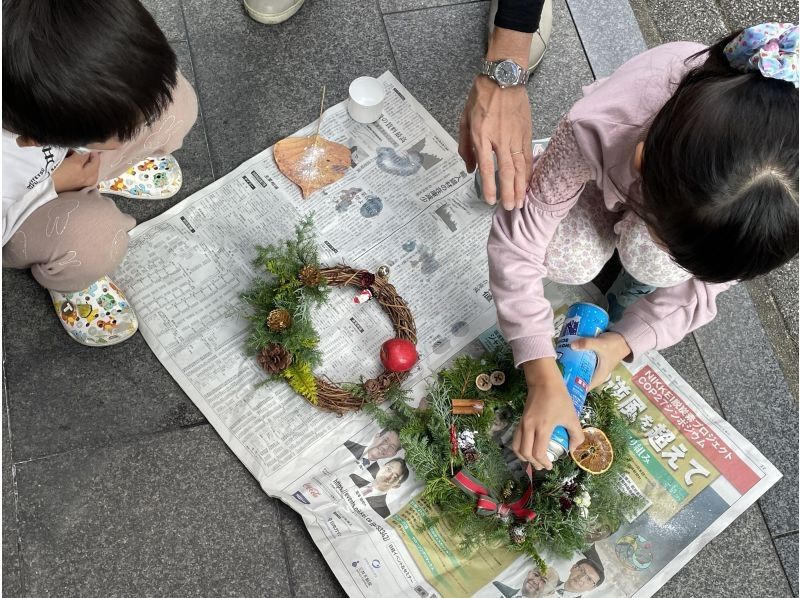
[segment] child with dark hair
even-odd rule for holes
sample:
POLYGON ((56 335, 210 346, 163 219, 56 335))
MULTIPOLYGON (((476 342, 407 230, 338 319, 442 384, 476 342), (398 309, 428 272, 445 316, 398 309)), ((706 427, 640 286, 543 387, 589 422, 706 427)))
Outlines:
POLYGON ((579 339, 573 347, 597 352, 598 366, 591 386, 604 380, 621 359, 630 360, 651 349, 668 347, 716 316, 716 297, 737 281, 751 279, 785 263, 798 253, 798 114, 797 25, 770 22, 732 34, 709 48, 691 43, 670 43, 650 50, 626 62, 614 74, 585 88, 584 95, 561 121, 549 145, 536 164, 522 210, 496 212, 488 246, 491 285, 501 327, 528 382, 528 399, 513 445, 516 453, 539 469, 552 467, 545 451, 555 425, 566 426, 572 447, 584 440, 579 422, 554 359, 552 310, 543 293, 543 277, 568 285, 591 282, 616 249, 624 270, 607 294, 613 325, 596 339, 579 339))
POLYGON ((30 268, 35 279, 50 292, 57 314, 70 336, 84 345, 100 346, 118 343, 134 334, 139 323, 123 294, 108 277, 122 261, 135 220, 122 212, 100 192, 144 199, 163 199, 178 193, 182 180, 180 168, 169 152, 178 149, 197 116, 197 102, 193 89, 178 70, 174 52, 154 20, 138 0, 82 0, 78 2, 53 2, 49 0, 3 0, 3 186, 2 235, 4 267, 30 268))

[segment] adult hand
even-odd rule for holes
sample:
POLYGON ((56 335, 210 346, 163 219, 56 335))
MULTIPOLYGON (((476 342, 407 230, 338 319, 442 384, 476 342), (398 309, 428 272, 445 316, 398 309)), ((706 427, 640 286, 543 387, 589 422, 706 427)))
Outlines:
POLYGON ((496 156, 500 182, 499 193, 502 205, 507 210, 522 207, 528 182, 532 171, 532 131, 530 105, 525 86, 517 86, 503 89, 487 77, 479 75, 474 82, 461 117, 459 137, 459 153, 466 163, 467 171, 472 172, 478 166, 480 173, 485 201, 490 205, 496 204, 498 192, 495 181, 495 167, 492 154, 496 156))
MULTIPOLYGON (((496 157, 500 181, 500 200, 505 209, 510 210, 523 205, 526 188, 532 172, 532 141, 531 109, 525 86, 516 86, 503 89, 486 76, 478 74, 470 91, 460 120, 459 141, 459 152, 469 172, 479 168, 483 186, 484 200, 491 205, 496 204, 498 192, 496 188, 493 152, 496 157)), ((495 27, 490 38, 486 56, 487 61, 512 60, 524 68, 528 65, 532 34, 495 27)))
POLYGON ((98 183, 100 162, 99 153, 93 152, 82 154, 70 152, 52 174, 53 181, 56 192, 73 191, 79 190, 89 186, 93 186, 98 183))
POLYGON ((513 439, 512 448, 520 459, 531 463, 538 470, 543 469, 551 470, 552 464, 546 453, 554 428, 558 425, 564 426, 568 432, 570 449, 577 447, 585 439, 570 396, 567 391, 559 370, 553 358, 544 358, 525 363, 523 366, 528 384, 528 394, 524 410, 513 439))
POLYGON ((595 338, 579 338, 571 343, 571 348, 577 350, 590 350, 595 352, 598 359, 596 368, 589 386, 590 391, 606 381, 614 368, 632 352, 623 335, 616 332, 605 332, 595 338))

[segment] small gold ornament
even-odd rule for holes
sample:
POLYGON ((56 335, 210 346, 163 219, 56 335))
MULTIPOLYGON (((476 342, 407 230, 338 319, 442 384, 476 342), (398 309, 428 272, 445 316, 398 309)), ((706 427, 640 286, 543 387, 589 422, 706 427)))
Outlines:
POLYGON ((270 331, 275 332, 279 332, 285 330, 291 326, 293 319, 291 313, 287 310, 283 308, 276 308, 269 312, 267 319, 267 325, 270 331))
POLYGON ((317 287, 321 282, 322 278, 320 270, 314 266, 310 265, 303 266, 298 274, 299 281, 306 287, 317 287))
POLYGON ((390 273, 390 269, 389 266, 385 265, 380 265, 382 266, 379 266, 376 272, 377 276, 386 279, 388 279, 390 273))

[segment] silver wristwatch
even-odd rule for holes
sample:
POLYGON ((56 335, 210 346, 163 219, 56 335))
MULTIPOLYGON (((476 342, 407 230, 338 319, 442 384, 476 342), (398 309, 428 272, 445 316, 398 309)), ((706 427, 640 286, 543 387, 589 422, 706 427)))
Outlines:
POLYGON ((492 61, 484 60, 481 69, 480 73, 487 76, 498 84, 502 88, 526 84, 528 80, 529 74, 528 70, 522 67, 515 62, 511 60, 492 61))

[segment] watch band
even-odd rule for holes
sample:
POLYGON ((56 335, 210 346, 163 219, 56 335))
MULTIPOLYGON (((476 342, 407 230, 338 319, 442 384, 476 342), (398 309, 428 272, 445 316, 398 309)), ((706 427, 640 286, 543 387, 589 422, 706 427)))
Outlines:
POLYGON ((529 70, 522 67, 512 60, 508 59, 495 61, 491 61, 484 59, 481 66, 480 73, 487 76, 498 84, 502 88, 527 84, 530 74, 529 70), (511 62, 518 68, 519 74, 516 81, 508 84, 501 84, 494 75, 495 67, 503 62, 511 62))

